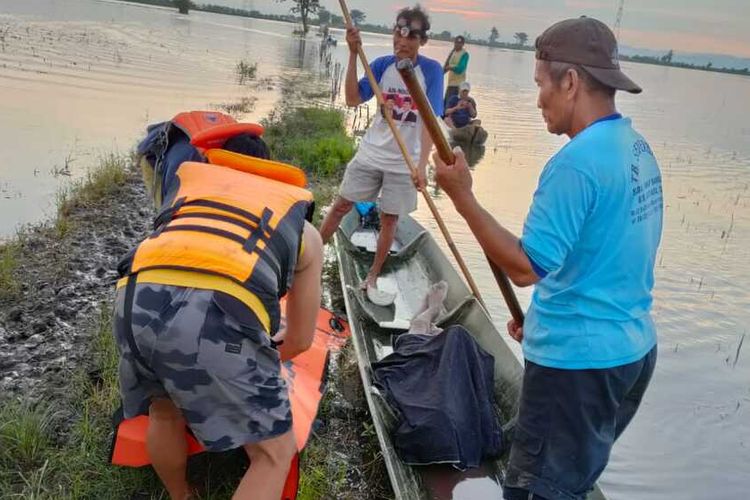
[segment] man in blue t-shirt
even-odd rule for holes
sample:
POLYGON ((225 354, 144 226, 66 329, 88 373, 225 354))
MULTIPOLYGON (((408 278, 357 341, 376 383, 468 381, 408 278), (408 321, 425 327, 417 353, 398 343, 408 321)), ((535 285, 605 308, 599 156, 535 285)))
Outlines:
POLYGON ((505 499, 584 499, 605 467, 614 442, 632 419, 648 386, 656 361, 656 331, 651 315, 654 263, 662 231, 663 204, 660 171, 650 146, 615 109, 615 90, 639 93, 642 89, 620 71, 615 36, 601 21, 584 17, 562 21, 550 27, 536 40, 536 65, 534 78, 539 88, 538 104, 550 133, 567 135, 571 140, 548 162, 542 172, 520 239, 501 226, 474 198, 470 174, 462 153, 458 152, 456 164, 448 166, 435 157, 438 184, 445 190, 491 260, 505 271, 517 286, 536 285, 524 326, 511 320, 507 326, 511 336, 522 343, 525 366, 518 419, 504 485, 505 499))
MULTIPOLYGON (((396 68, 396 63, 402 59, 411 59, 414 64, 416 77, 422 86, 435 113, 442 116, 443 69, 439 62, 420 55, 418 50, 427 43, 430 26, 428 17, 420 6, 399 10, 393 32, 394 54, 377 58, 370 65, 386 102, 363 137, 355 156, 347 166, 339 194, 321 225, 320 232, 325 243, 331 238, 343 218, 352 208, 354 202, 375 201, 380 193, 380 229, 374 261, 366 278, 362 285, 363 289, 377 288, 377 279, 393 242, 399 217, 415 210, 417 206, 417 187, 422 188, 426 182, 426 168, 432 146, 432 141, 424 126, 422 117, 396 68), (417 178, 413 179, 399 146, 383 114, 388 113, 393 119, 413 160, 417 160, 417 178)), ((346 33, 350 54, 345 83, 346 105, 356 106, 370 100, 374 94, 367 77, 357 80, 357 49, 362 42, 357 28, 349 28, 346 33)))

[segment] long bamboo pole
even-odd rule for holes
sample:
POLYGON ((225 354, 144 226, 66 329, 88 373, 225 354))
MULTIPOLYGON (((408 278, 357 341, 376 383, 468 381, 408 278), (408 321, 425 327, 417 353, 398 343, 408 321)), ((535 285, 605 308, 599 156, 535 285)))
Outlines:
MULTIPOLYGON (((447 164, 455 164, 455 156, 449 144, 442 131, 435 115, 414 72, 412 60, 401 60, 396 66, 404 81, 426 127, 436 147, 439 156, 447 164)), ((513 318, 519 325, 523 325, 524 315, 507 275, 485 254, 488 263, 504 298, 507 306, 513 318)))
MULTIPOLYGON (((468 268, 460 254, 434 202, 425 187, 419 189, 439 227, 471 290, 474 295, 481 304, 486 307, 476 284, 468 268)), ((417 168, 390 113, 383 113, 411 173, 412 177, 417 178, 417 168)), ((361 44, 357 50, 359 58, 363 66, 377 100, 381 106, 385 106, 385 101, 378 83, 371 69, 361 44)), ((353 27, 353 23, 345 0, 339 0, 347 27, 353 27)))

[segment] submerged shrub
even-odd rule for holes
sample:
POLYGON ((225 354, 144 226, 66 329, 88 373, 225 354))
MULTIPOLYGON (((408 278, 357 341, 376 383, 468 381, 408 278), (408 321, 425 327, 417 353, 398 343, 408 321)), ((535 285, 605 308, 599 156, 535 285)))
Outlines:
POLYGON ((328 177, 340 172, 354 154, 354 140, 346 134, 343 112, 333 109, 311 107, 286 109, 279 114, 271 116, 264 124, 266 131, 264 137, 267 141, 275 159, 297 165, 315 176, 328 177))
POLYGON ((250 63, 243 60, 238 63, 236 67, 236 72, 239 84, 241 85, 250 80, 255 79, 257 71, 257 63, 250 63))

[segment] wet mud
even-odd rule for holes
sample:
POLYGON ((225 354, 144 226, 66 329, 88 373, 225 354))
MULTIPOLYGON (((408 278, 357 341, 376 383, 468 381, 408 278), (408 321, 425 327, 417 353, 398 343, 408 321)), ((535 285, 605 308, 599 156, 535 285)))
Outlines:
MULTIPOLYGON (((92 366, 92 337, 101 314, 109 314, 117 277, 116 267, 120 258, 149 232, 153 215, 151 202, 138 172, 130 168, 125 182, 110 196, 92 205, 73 208, 67 216, 68 233, 61 237, 53 221, 22 230, 17 237, 17 268, 13 274, 20 287, 13 295, 0 298, 0 399, 10 398, 34 402, 43 400, 61 402, 58 414, 63 428, 76 419, 76 401, 70 401, 74 377, 92 366)), ((392 495, 362 390, 353 348, 350 344, 330 364, 326 391, 310 442, 302 456, 303 476, 301 486, 302 498, 338 498, 375 499, 388 498, 392 495)), ((325 305, 335 311, 344 312, 335 259, 328 255, 324 275, 325 305)), ((195 468, 211 470, 218 462, 238 466, 229 456, 201 458, 195 468)), ((98 376, 89 369, 88 377, 94 379, 98 376)))
POLYGON ((5 397, 14 395, 38 399, 64 395, 72 376, 89 357, 90 346, 88 337, 103 308, 113 298, 117 276, 116 267, 118 260, 148 232, 152 216, 151 202, 137 172, 129 170, 125 184, 117 188, 115 194, 91 206, 73 208, 67 218, 69 231, 62 239, 52 223, 41 224, 21 231, 17 239, 18 266, 14 274, 19 285, 17 293, 0 300, 0 394, 5 397))

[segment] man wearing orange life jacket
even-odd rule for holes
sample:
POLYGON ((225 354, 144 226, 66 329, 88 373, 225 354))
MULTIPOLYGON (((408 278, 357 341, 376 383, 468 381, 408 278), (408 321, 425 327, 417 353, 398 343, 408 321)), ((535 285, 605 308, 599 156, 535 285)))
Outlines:
MULTIPOLYGON (((153 232, 122 260, 115 306, 114 332, 120 353, 120 386, 125 418, 149 413, 147 447, 153 466, 173 500, 192 497, 186 478, 187 446, 184 433, 185 423, 208 451, 222 451, 243 446, 252 461, 233 498, 278 500, 296 448, 288 392, 281 375, 280 363, 310 348, 320 301, 322 243, 316 230, 306 220, 312 210, 312 193, 295 185, 267 178, 294 167, 222 151, 200 151, 207 159, 222 158, 221 164, 183 162, 172 172, 156 168, 154 174, 163 184, 154 196, 165 195, 153 232), (279 299, 286 294, 286 329, 280 329, 279 299), (275 169, 270 175, 250 174, 264 170, 275 169)), ((266 150, 261 138, 252 135, 244 141, 254 152, 266 150)))

